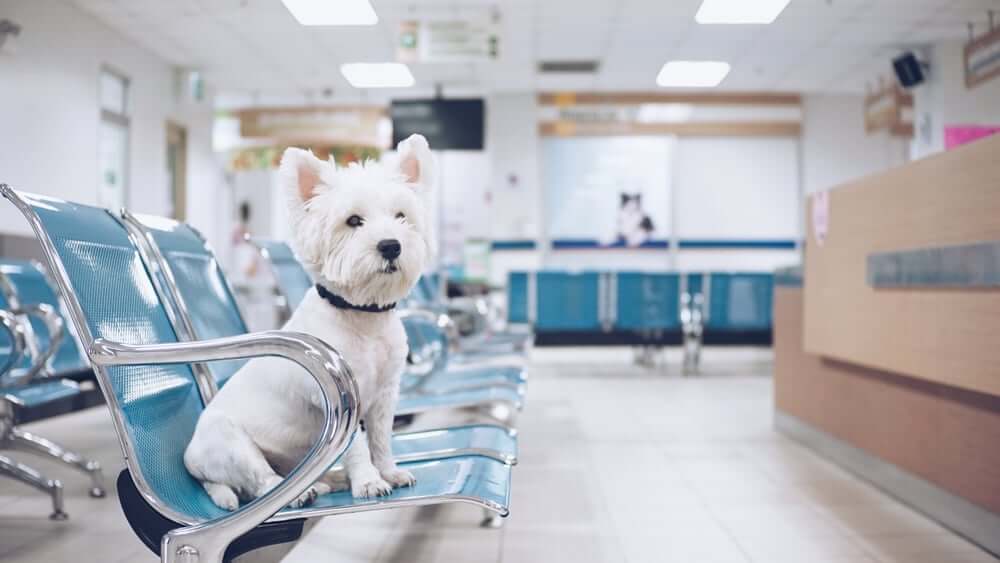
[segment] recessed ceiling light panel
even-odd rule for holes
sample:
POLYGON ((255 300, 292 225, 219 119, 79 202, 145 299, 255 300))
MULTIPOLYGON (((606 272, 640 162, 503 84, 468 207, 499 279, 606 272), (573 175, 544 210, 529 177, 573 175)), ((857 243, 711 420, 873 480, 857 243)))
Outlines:
POLYGON ((282 0, 283 4, 300 24, 307 26, 354 26, 375 25, 378 21, 378 17, 368 0, 282 0))
POLYGON ((709 88, 718 86, 730 71, 730 66, 727 62, 715 61, 670 61, 663 65, 656 79, 657 84, 662 87, 709 88))
POLYGON ((700 24, 769 24, 774 22, 791 0, 704 0, 694 19, 700 24))
POLYGON ((402 88, 414 86, 415 80, 407 65, 400 63, 348 63, 341 66, 341 72, 351 85, 357 88, 402 88))

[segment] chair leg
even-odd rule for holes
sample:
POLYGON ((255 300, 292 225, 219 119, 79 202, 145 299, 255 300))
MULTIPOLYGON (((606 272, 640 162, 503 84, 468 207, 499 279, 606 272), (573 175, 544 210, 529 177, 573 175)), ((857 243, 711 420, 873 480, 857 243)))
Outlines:
POLYGON ((73 468, 85 473, 90 477, 92 484, 89 493, 91 497, 100 498, 106 495, 103 476, 99 462, 84 458, 78 454, 67 450, 51 441, 14 427, 10 434, 10 445, 21 450, 45 455, 56 459, 73 468))
POLYGON ((502 527, 504 522, 503 518, 494 512, 483 508, 484 512, 484 517, 480 524, 481 528, 497 529, 502 527))
POLYGON ((63 487, 60 481, 48 479, 36 470, 4 456, 0 456, 0 474, 9 476, 50 495, 53 507, 53 512, 49 518, 53 520, 64 520, 69 517, 64 510, 63 497, 63 487))

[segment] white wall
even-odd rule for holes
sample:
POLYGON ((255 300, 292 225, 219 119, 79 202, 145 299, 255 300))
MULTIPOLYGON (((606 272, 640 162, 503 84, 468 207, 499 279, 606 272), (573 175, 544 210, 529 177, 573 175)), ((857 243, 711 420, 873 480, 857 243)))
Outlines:
MULTIPOLYGON (((99 120, 98 79, 102 65, 107 65, 130 78, 130 117, 129 207, 138 212, 164 214, 170 209, 166 157, 166 123, 169 119, 188 128, 188 218, 212 240, 218 240, 216 185, 222 179, 211 151, 212 108, 206 106, 181 105, 175 102, 174 73, 170 65, 68 4, 53 0, 1 1, 2 15, 23 27, 14 52, 0 55, 0 181, 21 189, 84 203, 96 204, 98 169, 97 141, 99 120)), ((12 206, 0 201, 0 234, 30 234, 27 225, 12 206)))
MULTIPOLYGON (((539 108, 534 93, 494 95, 488 99, 487 149, 491 160, 491 235, 493 239, 526 239, 536 241, 536 250, 494 250, 491 262, 493 283, 503 283, 509 269, 534 269, 540 267, 565 269, 610 268, 639 270, 708 269, 766 270, 797 261, 797 251, 767 250, 684 250, 674 253, 664 250, 546 250, 548 242, 543 222, 545 216, 540 156, 540 141, 537 126, 539 108), (516 186, 509 183, 511 174, 517 177, 516 186)), ((677 171, 673 179, 676 230, 681 238, 739 239, 795 239, 799 237, 799 188, 798 145, 794 139, 686 139, 679 139, 673 165, 677 171)))
POLYGON ((864 129, 864 98, 859 95, 808 95, 803 98, 804 116, 802 139, 803 171, 803 185, 806 194, 828 189, 849 181, 905 163, 908 158, 907 141, 891 137, 885 133, 867 134, 864 129))
POLYGON ((539 158, 538 110, 536 93, 493 95, 487 101, 487 112, 486 149, 491 160, 490 191, 490 231, 493 239, 538 239, 542 234, 541 223, 542 219, 539 158))
POLYGON ((970 90, 966 88, 964 80, 963 46, 958 43, 941 43, 927 50, 923 55, 928 60, 930 67, 926 82, 913 89, 916 132, 912 145, 913 158, 919 158, 944 150, 944 127, 955 125, 1000 125, 1000 79, 994 79, 970 90))
POLYGON ((799 230, 797 218, 799 202, 797 138, 732 138, 688 137, 679 140, 674 158, 674 214, 675 236, 680 239, 796 239, 799 230))

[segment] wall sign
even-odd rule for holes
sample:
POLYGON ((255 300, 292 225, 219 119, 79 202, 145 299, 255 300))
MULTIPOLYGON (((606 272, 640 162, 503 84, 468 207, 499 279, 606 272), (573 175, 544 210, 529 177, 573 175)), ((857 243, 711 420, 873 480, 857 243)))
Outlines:
POLYGON ((886 130, 893 136, 912 138, 914 134, 913 113, 913 107, 914 103, 912 95, 905 91, 894 82, 889 85, 880 87, 878 91, 868 94, 865 99, 864 106, 865 132, 870 133, 886 130))
POLYGON ((812 224, 814 237, 818 244, 822 247, 829 230, 830 216, 829 191, 821 191, 812 195, 812 224))
POLYGON ((388 117, 384 108, 373 106, 331 106, 319 107, 252 108, 237 112, 240 124, 240 136, 247 138, 264 138, 290 142, 338 143, 388 148, 390 137, 388 117))
POLYGON ((944 133, 946 150, 950 150, 959 146, 973 142, 980 139, 1000 133, 1000 126, 966 126, 946 126, 944 133))
POLYGON ((1000 75, 1000 28, 994 28, 984 35, 974 39, 965 45, 964 52, 965 80, 967 88, 973 88, 987 81, 1000 75))

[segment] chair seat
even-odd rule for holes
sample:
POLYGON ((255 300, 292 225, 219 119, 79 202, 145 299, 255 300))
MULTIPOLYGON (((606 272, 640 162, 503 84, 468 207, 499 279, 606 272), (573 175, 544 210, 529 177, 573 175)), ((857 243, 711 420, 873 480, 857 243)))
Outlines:
POLYGON ((72 381, 60 379, 31 384, 21 387, 0 390, 6 400, 21 408, 33 408, 63 399, 75 397, 81 393, 79 385, 72 381))
POLYGON ((350 491, 340 491, 318 497, 312 505, 298 509, 284 509, 271 520, 320 517, 343 513, 393 508, 403 505, 418 504, 423 500, 439 503, 444 499, 476 503, 505 517, 509 512, 509 502, 511 479, 511 466, 479 455, 439 460, 399 464, 414 475, 416 482, 415 486, 396 488, 385 497, 359 499, 352 497, 350 491))
POLYGON ((445 371, 424 376, 406 376, 403 382, 404 388, 417 388, 421 393, 438 394, 492 386, 504 386, 516 389, 523 395, 523 386, 528 379, 522 367, 501 366, 451 366, 445 371))
POLYGON ((397 461, 402 462, 419 459, 426 460, 455 457, 459 455, 479 455, 495 459, 507 464, 516 464, 517 456, 517 443, 513 432, 503 427, 485 424, 481 424, 394 434, 392 442, 392 451, 397 461))
POLYGON ((461 353, 451 355, 450 360, 456 363, 467 363, 481 361, 486 357, 505 355, 522 355, 526 346, 533 339, 533 335, 529 333, 507 332, 503 333, 496 333, 483 337, 474 337, 463 341, 461 353))
MULTIPOLYGON (((511 483, 511 466, 486 457, 469 456, 440 460, 399 464, 404 468, 412 472, 417 481, 414 486, 394 489, 389 496, 355 500, 349 491, 341 491, 320 496, 309 506, 295 509, 286 508, 260 526, 234 542, 227 551, 225 560, 230 561, 238 555, 259 547, 296 540, 301 536, 303 520, 347 513, 378 510, 447 502, 464 502, 478 505, 504 516, 508 515, 511 483)), ((130 474, 126 469, 120 475, 118 481, 119 500, 122 504, 126 518, 141 541, 154 553, 158 553, 162 536, 180 524, 166 519, 152 508, 138 491, 130 474)), ((207 519, 220 517, 227 512, 214 507, 207 519)), ((199 488, 197 494, 208 496, 199 488)))
POLYGON ((436 409, 473 407, 501 403, 509 405, 513 409, 520 410, 523 402, 521 395, 517 389, 506 387, 487 387, 489 388, 463 390, 442 394, 405 393, 400 396, 396 411, 397 415, 413 414, 436 409))

